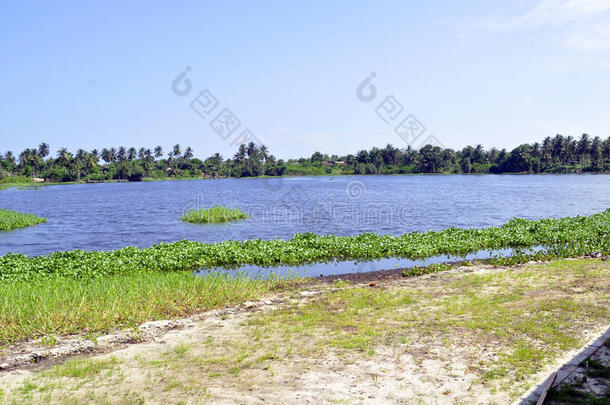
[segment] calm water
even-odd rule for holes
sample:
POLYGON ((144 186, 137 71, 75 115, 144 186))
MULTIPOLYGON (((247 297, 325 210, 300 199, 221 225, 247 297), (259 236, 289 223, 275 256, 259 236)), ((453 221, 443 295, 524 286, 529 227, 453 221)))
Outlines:
POLYGON ((0 234, 0 255, 12 252, 39 255, 61 250, 83 249, 90 250, 107 250, 130 246, 146 247, 161 242, 171 242, 185 239, 207 242, 235 239, 264 238, 289 238, 297 232, 348 235, 369 231, 384 234, 399 234, 415 230, 439 229, 451 226, 476 227, 499 225, 516 216, 532 219, 592 214, 610 208, 610 175, 456 176, 374 176, 262 179, 240 179, 113 184, 89 184, 48 187, 37 190, 14 190, 0 191, 0 207, 33 213, 48 218, 47 223, 21 230, 0 234), (237 223, 214 225, 189 225, 179 220, 185 210, 216 204, 239 208, 251 214, 252 218, 237 223))

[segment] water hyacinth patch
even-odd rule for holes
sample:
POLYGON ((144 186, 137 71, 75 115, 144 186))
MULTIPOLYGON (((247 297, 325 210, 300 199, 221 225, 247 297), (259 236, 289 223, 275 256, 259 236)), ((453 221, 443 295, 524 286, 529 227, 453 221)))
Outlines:
POLYGON ((46 218, 41 218, 31 214, 22 213, 8 210, 0 209, 0 231, 10 231, 16 229, 23 228, 41 223, 46 222, 46 218))
POLYGON ((181 219, 186 222, 199 224, 206 223, 219 223, 244 219, 246 219, 250 216, 236 208, 234 209, 218 206, 211 207, 213 208, 194 210, 189 212, 182 216, 181 219))
POLYGON ((392 257, 398 257, 417 260, 441 255, 462 256, 482 250, 512 248, 544 247, 546 253, 556 257, 573 257, 594 252, 610 253, 610 209, 595 215, 539 220, 514 219, 499 227, 463 229, 453 227, 441 231, 413 232, 399 236, 381 235, 366 233, 354 236, 317 235, 310 233, 295 235, 293 239, 226 241, 215 243, 184 241, 158 244, 148 248, 127 247, 119 250, 102 252, 78 250, 54 253, 46 256, 30 257, 19 254, 11 254, 0 257, 0 280, 26 280, 34 277, 51 275, 78 278, 87 278, 119 274, 131 271, 183 271, 219 267, 234 268, 247 264, 262 266, 295 265, 336 260, 370 260, 392 257))

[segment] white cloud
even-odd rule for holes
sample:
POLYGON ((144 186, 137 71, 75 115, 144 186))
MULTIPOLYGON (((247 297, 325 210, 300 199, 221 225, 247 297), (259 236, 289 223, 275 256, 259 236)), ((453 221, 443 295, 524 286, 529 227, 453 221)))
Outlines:
POLYGON ((576 50, 588 52, 610 52, 610 26, 608 25, 597 24, 592 26, 586 27, 571 34, 565 41, 565 45, 576 50))
POLYGON ((549 37, 551 43, 559 44, 568 49, 600 55, 607 61, 610 57, 610 0, 539 0, 533 7, 519 15, 513 16, 474 18, 461 23, 460 27, 462 32, 476 33, 481 31, 504 32, 525 31, 533 29, 546 29, 545 36, 549 37))
POLYGON ((584 21, 589 21, 607 13, 610 9, 610 0, 540 0, 529 10, 521 14, 515 16, 493 17, 476 18, 466 21, 462 27, 471 31, 478 29, 485 29, 497 31, 506 31, 547 26, 563 26, 584 21))

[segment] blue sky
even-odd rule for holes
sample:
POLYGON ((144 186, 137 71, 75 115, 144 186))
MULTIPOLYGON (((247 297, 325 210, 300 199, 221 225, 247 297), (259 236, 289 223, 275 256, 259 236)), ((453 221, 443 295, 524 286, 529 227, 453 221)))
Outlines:
POLYGON ((89 149, 110 146, 170 146, 176 143, 193 146, 196 156, 205 157, 217 152, 231 157, 237 133, 247 128, 280 158, 307 156, 316 151, 341 154, 390 143, 403 148, 407 144, 374 111, 386 96, 393 96, 404 108, 403 114, 413 114, 443 146, 458 148, 470 143, 509 148, 559 133, 578 136, 583 132, 604 137, 610 136, 610 0, 431 1, 427 2, 387 1, 166 1, 98 2, 0 0, 0 82, 4 98, 0 106, 0 152, 36 146, 43 140, 51 144, 53 154, 61 146, 89 149), (209 122, 226 107, 242 122, 236 133, 224 139, 212 130, 209 122), (191 101, 205 88, 220 102, 208 118, 199 117, 190 106, 191 101), (356 96, 357 87, 373 71, 377 99, 365 103, 356 96), (188 66, 192 91, 184 97, 172 92, 172 80, 188 66))

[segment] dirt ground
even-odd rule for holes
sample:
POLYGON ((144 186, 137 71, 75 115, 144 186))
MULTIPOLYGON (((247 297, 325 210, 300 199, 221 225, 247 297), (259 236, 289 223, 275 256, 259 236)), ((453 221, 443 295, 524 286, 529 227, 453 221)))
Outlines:
MULTIPOLYGON (((341 282, 312 284, 299 291, 268 297, 258 302, 248 302, 237 307, 207 312, 188 319, 152 322, 142 325, 139 331, 121 331, 92 340, 79 336, 61 337, 53 347, 43 347, 40 342, 28 342, 5 349, 0 372, 0 403, 215 403, 238 404, 263 403, 425 403, 504 404, 510 402, 558 366, 558 361, 576 350, 593 335, 606 329, 610 320, 605 312, 593 320, 585 321, 571 343, 542 361, 531 373, 490 382, 485 374, 486 366, 503 360, 502 340, 465 330, 462 336, 453 329, 442 331, 420 326, 398 336, 387 327, 394 322, 386 313, 378 316, 383 319, 368 322, 372 329, 364 329, 362 323, 338 326, 339 332, 310 323, 308 308, 319 303, 327 294, 339 296, 339 302, 344 302, 344 294, 361 291, 374 297, 377 292, 420 291, 429 309, 449 290, 484 288, 487 294, 496 287, 473 286, 473 282, 492 277, 511 277, 517 280, 533 272, 526 266, 519 268, 500 268, 478 265, 420 277, 407 278, 387 277, 371 288, 368 281, 347 285, 341 282), (301 328, 283 329, 287 317, 296 314, 302 315, 301 328), (372 343, 360 344, 356 331, 374 336, 372 343)), ((552 293, 542 277, 539 286, 510 302, 511 309, 522 302, 522 297, 552 293)), ((405 304, 395 310, 402 314, 423 309, 405 304)), ((610 273, 610 266, 606 264, 594 270, 605 277, 610 273)), ((593 297, 586 288, 582 288, 582 299, 593 297)), ((350 308, 334 308, 335 314, 340 314, 350 308)), ((436 314, 422 323, 429 326, 436 314)), ((591 288, 600 289, 598 281, 591 288)))

